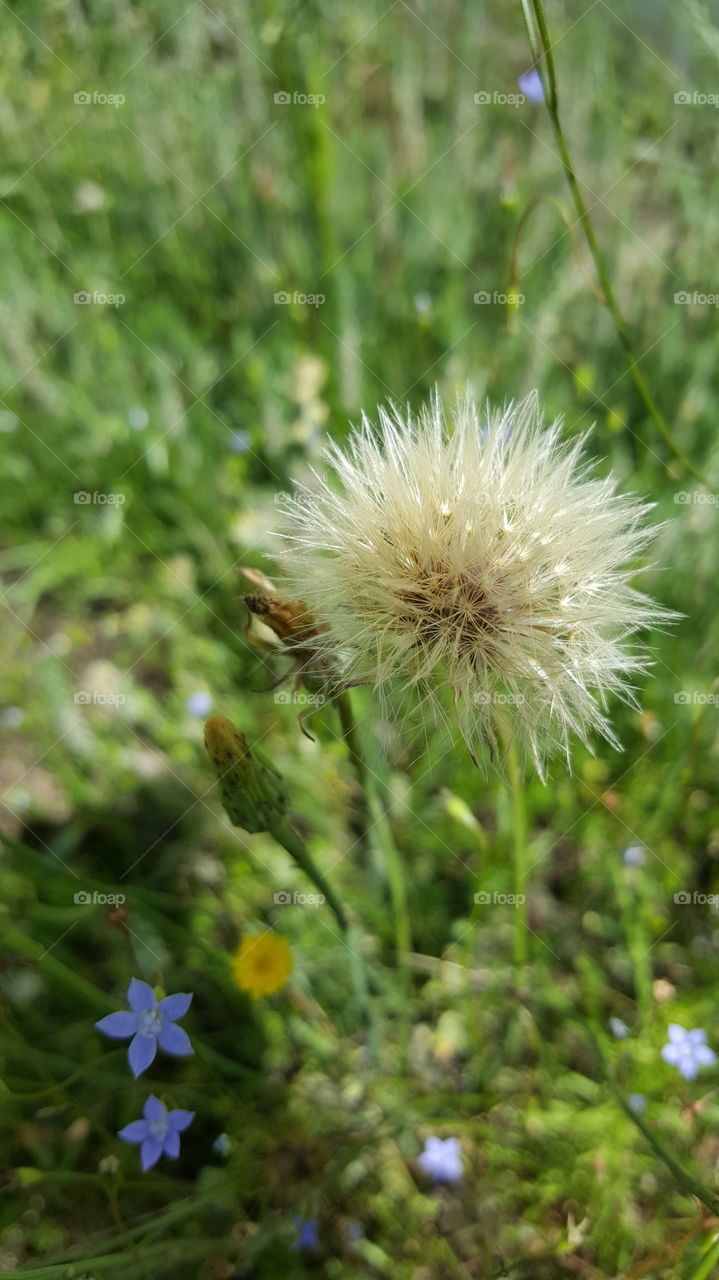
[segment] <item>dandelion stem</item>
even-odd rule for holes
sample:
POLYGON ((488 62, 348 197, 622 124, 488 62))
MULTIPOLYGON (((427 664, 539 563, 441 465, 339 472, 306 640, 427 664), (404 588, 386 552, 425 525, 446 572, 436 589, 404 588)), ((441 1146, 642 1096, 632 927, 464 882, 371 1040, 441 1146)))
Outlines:
POLYGON ((508 725, 498 715, 497 726, 505 748, 512 831, 512 851, 515 903, 513 946, 513 956, 518 978, 528 959, 528 938, 526 904, 526 855, 527 827, 522 772, 516 748, 508 725))
POLYGON ((640 397, 661 436, 682 465, 700 481, 705 483, 705 478, 675 441, 666 420, 655 402, 645 378, 638 366, 638 361, 631 336, 616 298, 612 284, 574 168, 559 114, 558 90, 552 46, 542 0, 531 0, 531 13, 529 9, 530 0, 521 0, 524 19, 535 62, 544 69, 547 91, 546 103, 562 165, 580 226, 594 263, 603 296, 602 301, 609 311, 627 360, 628 369, 640 397))
POLYGON ((527 963, 526 876, 526 819, 521 771, 515 747, 510 745, 508 755, 512 808, 512 827, 514 874, 514 890, 516 897, 514 931, 514 959, 519 971, 527 963))
POLYGON ((356 722, 349 693, 345 691, 336 701, 348 748, 363 795, 364 819, 364 835, 366 840, 371 829, 376 835, 376 842, 382 855, 393 908, 395 931, 395 943, 398 967, 408 981, 407 959, 413 947, 411 928, 403 864, 394 842, 390 823, 378 789, 375 785, 363 757, 358 738, 356 722))
POLYGON ((270 832, 278 843, 284 848, 326 899, 343 933, 348 932, 348 922, 343 909, 333 890, 311 857, 303 842, 288 822, 284 818, 280 818, 270 826, 270 832))
POLYGON ((343 733, 343 737, 356 777, 360 794, 359 809, 353 827, 361 848, 366 851, 368 843, 369 813, 369 791, 371 785, 368 770, 361 751, 355 716, 349 693, 345 691, 336 698, 335 703, 338 712, 343 733))

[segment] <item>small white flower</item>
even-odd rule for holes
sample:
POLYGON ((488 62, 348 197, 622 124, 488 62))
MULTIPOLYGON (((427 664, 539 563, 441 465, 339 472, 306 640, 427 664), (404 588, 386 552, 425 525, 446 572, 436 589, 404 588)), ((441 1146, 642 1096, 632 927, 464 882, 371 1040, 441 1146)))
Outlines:
POLYGON ((446 719, 446 692, 450 693, 460 729, 473 754, 482 743, 494 747, 494 730, 500 721, 526 746, 541 775, 546 756, 560 747, 568 758, 571 732, 585 741, 596 731, 619 747, 605 712, 609 693, 634 702, 627 678, 645 670, 647 659, 625 645, 627 638, 648 624, 674 617, 628 585, 627 563, 643 550, 654 532, 643 525, 649 506, 632 496, 617 495, 613 478, 597 478, 580 458, 584 438, 562 442, 560 420, 545 428, 535 394, 502 410, 481 414, 469 395, 458 402, 449 428, 437 395, 416 420, 400 408, 381 409, 379 431, 364 418, 344 447, 331 443, 325 453, 335 475, 297 488, 284 504, 287 518, 285 568, 293 595, 305 601, 322 632, 321 644, 343 663, 346 683, 371 683, 385 698, 413 689, 416 708, 446 719))

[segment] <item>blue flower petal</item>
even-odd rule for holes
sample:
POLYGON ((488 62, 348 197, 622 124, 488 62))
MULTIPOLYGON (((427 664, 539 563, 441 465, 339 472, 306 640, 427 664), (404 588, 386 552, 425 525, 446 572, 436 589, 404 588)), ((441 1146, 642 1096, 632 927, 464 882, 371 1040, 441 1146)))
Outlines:
POLYGON ((519 77, 518 82, 520 89, 529 100, 533 102, 543 102, 545 98, 542 81, 538 69, 534 68, 519 77))
POLYGON ((137 1014, 127 1011, 120 1011, 106 1016, 94 1024, 96 1028, 109 1037, 121 1039, 133 1036, 137 1030, 137 1014))
POLYGON ((191 993, 180 993, 168 996, 161 1000, 158 1007, 168 1022, 173 1022, 180 1018, 186 1013, 190 1006, 193 997, 191 993))
POLYGON ((157 1003, 156 998, 152 989, 148 984, 135 978, 132 978, 129 985, 127 996, 130 1007, 133 1011, 137 1013, 145 1011, 155 1007, 157 1003))
POLYGON ((139 1077, 153 1062, 157 1051, 157 1042, 154 1037, 135 1035, 128 1048, 128 1062, 135 1078, 139 1077))
POLYGON ((166 1135, 163 1146, 163 1154, 171 1158, 178 1157, 180 1150, 180 1133, 174 1130, 170 1130, 166 1135))
POLYGON ((705 1044, 706 1040, 706 1032, 701 1029, 696 1029, 688 1032, 688 1039, 691 1045, 694 1046, 705 1044))
POLYGON ((182 1056, 194 1053, 190 1041, 185 1031, 173 1023, 169 1023, 159 1032, 158 1039, 161 1048, 166 1052, 175 1056, 182 1056))
POLYGON ((172 1129, 179 1133, 187 1129, 194 1119, 195 1113, 184 1109, 174 1109, 168 1113, 168 1118, 172 1129))
POLYGON ((146 1171, 157 1163, 162 1154, 162 1145, 153 1138, 147 1137, 143 1143, 141 1149, 141 1166, 143 1171, 146 1171))
POLYGON ((118 1136, 125 1141, 132 1143, 139 1143, 146 1139, 148 1131, 148 1126, 146 1120, 137 1120, 130 1123, 118 1132, 118 1136))
POLYGON ((144 1105, 143 1112, 145 1119, 149 1122, 155 1121, 164 1118, 166 1114, 166 1110, 163 1103, 154 1095, 149 1095, 144 1105))

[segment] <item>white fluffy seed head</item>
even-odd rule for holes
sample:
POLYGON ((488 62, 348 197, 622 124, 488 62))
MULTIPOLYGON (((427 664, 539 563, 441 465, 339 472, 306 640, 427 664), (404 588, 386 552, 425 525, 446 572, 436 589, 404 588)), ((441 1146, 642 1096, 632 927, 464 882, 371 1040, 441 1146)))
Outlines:
POLYGON ((481 414, 469 395, 458 402, 448 427, 437 395, 416 419, 396 406, 381 410, 378 430, 365 417, 343 448, 331 443, 325 453, 334 475, 297 487, 285 503, 284 564, 288 588, 325 628, 321 642, 342 665, 346 683, 371 683, 392 706, 394 695, 411 693, 426 725, 447 717, 448 704, 473 755, 492 753, 497 728, 512 733, 532 758, 541 775, 546 758, 559 747, 568 756, 572 731, 586 743, 595 731, 619 746, 605 712, 608 693, 634 701, 627 679, 645 669, 648 660, 625 643, 639 628, 674 617, 629 586, 627 566, 655 533, 643 524, 650 506, 631 496, 616 495, 614 480, 594 477, 580 459, 583 439, 562 442, 560 420, 545 428, 534 393, 518 404, 481 414))

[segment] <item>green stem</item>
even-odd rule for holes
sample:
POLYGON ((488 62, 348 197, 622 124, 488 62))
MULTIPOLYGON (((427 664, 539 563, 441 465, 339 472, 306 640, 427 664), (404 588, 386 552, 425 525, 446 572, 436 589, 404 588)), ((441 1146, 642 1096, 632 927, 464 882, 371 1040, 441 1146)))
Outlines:
MULTIPOLYGON (((677 1184, 686 1194, 696 1198, 714 1215, 719 1215, 719 1196, 692 1175, 664 1145, 644 1120, 641 1115, 634 1111, 616 1084, 603 1050, 600 1039, 601 1032, 595 1033, 587 1024, 580 1024, 583 1030, 590 1040, 601 1065, 601 1071, 605 1081, 618 1104, 627 1116, 649 1144, 656 1155, 670 1172, 677 1184)), ((596 1023, 596 1014, 592 1014, 593 1019, 596 1023)))
POLYGON ((526 896, 526 874, 527 825, 522 772, 510 727, 498 713, 497 718, 497 729, 505 750, 512 831, 513 890, 516 897, 513 939, 513 957, 517 972, 517 979, 521 981, 521 972, 528 960, 528 938, 526 896))
POLYGON ((362 1011, 368 1029, 369 1045, 372 1056, 376 1057, 376 1032, 365 965, 361 952, 361 943, 359 931, 349 923, 342 907, 322 872, 318 869, 302 841, 287 821, 282 817, 271 826, 271 833, 324 896, 334 915, 341 930, 350 959, 352 980, 358 1007, 362 1011))
POLYGON ((514 930, 514 959, 519 975, 528 958, 528 942, 526 896, 526 858, 527 828, 521 770, 515 747, 510 743, 508 748, 507 763, 509 774, 511 797, 513 863, 514 873, 514 891, 516 896, 514 930))
POLYGON ((335 703, 339 716, 345 744, 355 773, 360 795, 359 810, 353 825, 361 848, 366 851, 368 844, 370 778, 359 743, 357 726, 349 693, 345 691, 336 698, 335 703))
POLYGON ((645 378, 639 368, 633 342, 615 295, 612 284, 572 162, 559 114, 558 90, 552 46, 542 0, 531 0, 531 14, 529 8, 529 0, 521 0, 524 19, 535 62, 544 66, 547 92, 546 103, 564 172, 580 225, 595 267, 603 295, 603 301, 611 315, 618 336, 626 356, 630 375, 643 403, 664 441, 689 472, 701 482, 706 483, 705 478, 675 441, 666 420, 656 404, 645 378), (536 30, 531 17, 536 21, 536 30))
POLYGON ((43 971, 61 985, 83 1000, 92 1008, 104 1013, 110 1012, 114 1009, 115 1003, 112 998, 87 981, 51 954, 47 948, 31 939, 13 926, 4 927, 3 943, 11 950, 22 956, 36 961, 43 971))
POLYGON ((304 844, 289 823, 283 818, 278 818, 270 828, 271 833, 277 841, 290 855, 296 863, 323 895, 334 914, 340 928, 345 935, 348 929, 348 921, 343 909, 333 890, 311 857, 304 844))
POLYGON ((664 1146, 640 1115, 635 1112, 621 1093, 608 1071, 606 1071, 606 1078, 610 1089, 619 1105, 641 1133, 659 1158, 671 1172, 676 1182, 687 1194, 697 1198, 714 1215, 719 1214, 719 1197, 707 1188, 687 1171, 664 1146))

